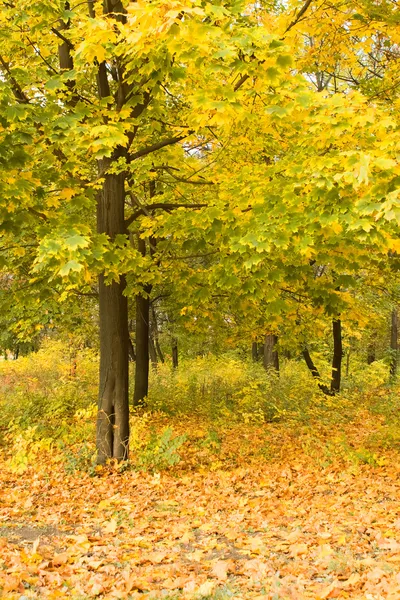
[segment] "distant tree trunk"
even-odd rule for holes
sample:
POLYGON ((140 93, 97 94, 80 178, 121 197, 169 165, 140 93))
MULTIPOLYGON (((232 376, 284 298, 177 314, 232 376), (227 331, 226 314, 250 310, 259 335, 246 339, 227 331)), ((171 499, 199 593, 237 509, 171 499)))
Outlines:
POLYGON ((158 358, 162 364, 163 363, 165 362, 164 356, 160 346, 159 339, 159 333, 157 319, 157 314, 154 306, 153 303, 151 307, 152 317, 152 325, 156 350, 158 358))
POLYGON ((398 311, 396 306, 392 311, 391 316, 391 326, 390 345, 391 353, 390 374, 393 378, 397 373, 398 357, 398 311))
POLYGON ((279 356, 276 347, 278 339, 277 335, 271 334, 267 334, 265 338, 264 347, 263 364, 265 369, 274 368, 279 374, 279 356))
POLYGON ((253 362, 257 362, 259 358, 258 351, 258 346, 257 342, 252 342, 252 358, 253 362))
POLYGON ((158 357, 161 363, 165 363, 165 359, 159 342, 158 337, 156 337, 155 342, 156 349, 158 357))
POLYGON ((130 337, 129 335, 128 344, 128 349, 129 359, 133 362, 137 361, 136 360, 136 356, 134 346, 130 337))
POLYGON ((158 360, 155 344, 154 339, 150 331, 149 340, 149 354, 152 365, 155 368, 157 368, 158 360))
POLYGON ((350 347, 347 351, 346 356, 346 378, 350 377, 349 376, 350 364, 350 360, 351 350, 350 347))
POLYGON ((332 395, 331 390, 325 384, 321 383, 321 379, 320 374, 311 357, 308 349, 304 347, 302 354, 309 369, 313 377, 319 380, 318 386, 324 394, 328 395, 332 395))
POLYGON ((18 359, 20 350, 19 345, 17 345, 15 349, 14 356, 14 360, 17 360, 18 359))
POLYGON ((178 366, 178 342, 177 338, 173 337, 172 340, 172 358, 173 368, 177 368, 178 366))
POLYGON ((150 302, 149 295, 151 291, 151 285, 144 286, 144 294, 137 294, 136 301, 136 358, 135 379, 133 405, 136 406, 143 405, 145 399, 148 394, 149 368, 149 316, 150 302))
POLYGON ((334 344, 333 351, 332 368, 331 391, 333 394, 340 391, 341 379, 341 369, 343 354, 342 334, 341 329, 341 319, 334 319, 332 323, 333 333, 333 340, 334 344))
POLYGON ((367 350, 367 364, 369 365, 376 361, 376 347, 375 342, 371 341, 368 345, 367 350))

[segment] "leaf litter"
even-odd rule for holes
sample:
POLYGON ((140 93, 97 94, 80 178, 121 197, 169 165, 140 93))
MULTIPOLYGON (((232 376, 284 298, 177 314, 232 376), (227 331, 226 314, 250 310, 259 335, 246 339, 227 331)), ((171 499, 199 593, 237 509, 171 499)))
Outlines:
POLYGON ((396 599, 400 598, 400 466, 394 455, 382 465, 354 464, 337 458, 327 465, 322 464, 298 432, 290 437, 287 427, 272 426, 277 443, 275 460, 264 460, 257 451, 240 454, 245 435, 251 442, 247 447, 254 449, 263 444, 263 428, 238 427, 221 434, 225 441, 222 451, 207 465, 196 461, 196 447, 187 447, 182 463, 168 471, 154 474, 109 467, 92 477, 83 472, 67 475, 60 462, 30 469, 22 476, 11 473, 1 465, 0 526, 0 596, 12 600, 31 598, 112 598, 136 600, 140 598, 185 598, 314 599, 337 598, 396 599))

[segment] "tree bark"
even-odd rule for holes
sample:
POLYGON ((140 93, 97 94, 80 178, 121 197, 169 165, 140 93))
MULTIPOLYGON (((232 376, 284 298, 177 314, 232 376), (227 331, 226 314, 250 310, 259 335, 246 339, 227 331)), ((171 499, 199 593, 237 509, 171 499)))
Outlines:
MULTIPOLYGON (((100 379, 97 424, 97 464, 104 464, 110 458, 124 460, 128 458, 129 426, 128 365, 128 312, 127 299, 124 295, 125 281, 123 277, 118 281, 106 286, 104 274, 99 277, 100 354, 100 379)), ((118 233, 124 233, 124 204, 125 198, 123 174, 105 174, 103 188, 98 196, 97 217, 98 233, 106 233, 112 241, 118 233)), ((105 173, 110 165, 110 159, 104 159, 98 167, 105 173)))
POLYGON ((341 329, 341 319, 334 319, 332 323, 333 333, 333 344, 334 342, 332 365, 331 392, 334 394, 340 391, 341 379, 341 369, 343 354, 342 334, 341 329))
POLYGON ((392 311, 391 316, 391 328, 390 343, 391 355, 390 370, 390 374, 393 378, 397 373, 398 359, 398 311, 396 306, 392 311))
POLYGON ((263 363, 265 369, 274 368, 279 374, 279 356, 277 351, 276 346, 278 339, 277 335, 271 334, 267 334, 265 338, 264 348, 263 363))

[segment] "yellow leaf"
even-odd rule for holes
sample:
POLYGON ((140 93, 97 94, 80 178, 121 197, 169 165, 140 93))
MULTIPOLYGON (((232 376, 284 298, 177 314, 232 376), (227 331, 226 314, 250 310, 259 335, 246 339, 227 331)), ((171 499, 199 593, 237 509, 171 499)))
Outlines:
POLYGON ((104 523, 104 525, 102 525, 102 532, 107 534, 109 533, 114 534, 118 527, 118 524, 116 520, 115 519, 111 519, 110 521, 104 523))

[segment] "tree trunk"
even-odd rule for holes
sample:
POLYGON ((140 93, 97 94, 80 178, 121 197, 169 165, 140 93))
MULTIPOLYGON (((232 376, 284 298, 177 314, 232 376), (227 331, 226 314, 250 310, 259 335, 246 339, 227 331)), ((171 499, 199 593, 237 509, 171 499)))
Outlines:
POLYGON ((393 378, 397 373, 398 355, 398 311, 396 306, 392 311, 391 316, 391 328, 390 345, 391 353, 390 374, 393 378))
POLYGON ((341 319, 334 319, 332 323, 333 331, 333 338, 334 346, 333 351, 332 368, 331 391, 333 394, 340 391, 341 377, 341 369, 343 354, 342 336, 341 327, 341 319))
MULTIPOLYGON (((99 278, 100 355, 100 379, 97 424, 97 462, 102 465, 110 458, 121 460, 128 459, 129 426, 128 367, 128 314, 127 299, 124 295, 125 281, 121 276, 120 281, 106 286, 103 273, 99 278)), ((117 234, 123 233, 125 229, 124 220, 124 176, 120 174, 105 174, 102 192, 98 195, 97 220, 98 232, 107 234, 112 241, 117 234)), ((99 167, 106 173, 111 161, 104 159, 99 167)))
POLYGON ((265 338, 264 348, 263 363, 265 369, 274 368, 279 374, 279 356, 277 351, 276 346, 278 339, 277 335, 271 334, 267 334, 265 338))
POLYGON ((165 362, 164 356, 160 346, 159 339, 159 335, 157 319, 157 314, 153 303, 151 306, 152 322, 152 326, 154 337, 156 351, 158 358, 162 364, 165 362))
POLYGON ((149 339, 149 354, 152 365, 155 368, 157 368, 158 360, 154 339, 151 333, 150 332, 149 339))
POLYGON ((131 339, 130 335, 129 334, 128 345, 128 351, 129 359, 133 362, 137 361, 136 360, 136 355, 134 346, 131 339))
POLYGON ((367 350, 367 364, 369 365, 376 361, 376 348, 375 343, 371 341, 368 345, 367 350))
POLYGON ((151 285, 144 286, 144 294, 138 294, 136 298, 136 359, 135 380, 133 404, 136 406, 143 405, 144 401, 148 394, 149 366, 149 320, 150 302, 149 295, 151 291, 151 285))
POLYGON ((253 362, 257 362, 259 357, 258 354, 258 346, 257 342, 252 342, 252 358, 253 362))
POLYGON ((165 363, 165 359, 160 345, 158 337, 156 337, 155 342, 156 349, 158 357, 161 363, 165 363))
POLYGON ((172 340, 172 358, 173 368, 177 368, 178 366, 178 342, 177 338, 173 337, 172 340))
POLYGON ((321 378, 318 370, 313 361, 307 348, 303 348, 302 354, 309 369, 313 377, 319 380, 318 386, 324 394, 328 395, 332 395, 331 390, 325 384, 321 383, 321 378))

